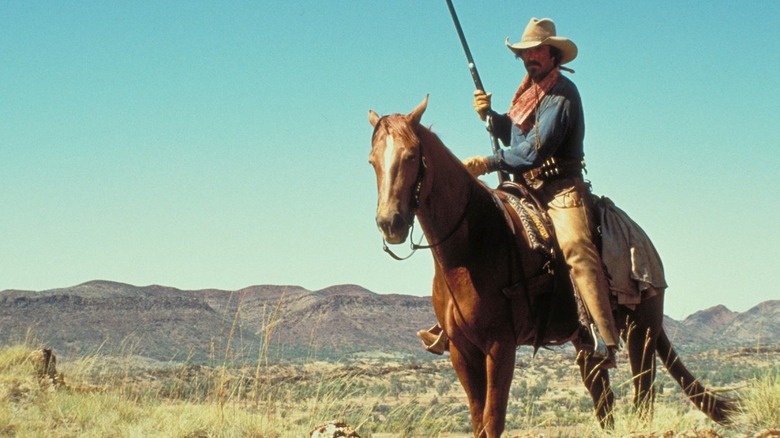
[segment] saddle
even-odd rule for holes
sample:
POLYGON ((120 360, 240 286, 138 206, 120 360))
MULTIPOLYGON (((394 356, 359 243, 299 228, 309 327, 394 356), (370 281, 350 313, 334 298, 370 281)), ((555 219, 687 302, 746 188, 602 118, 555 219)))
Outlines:
POLYGON ((560 325, 550 325, 553 315, 562 316, 566 314, 577 319, 581 313, 566 303, 571 303, 572 290, 566 267, 562 257, 557 248, 553 226, 540 201, 523 185, 509 181, 503 183, 494 193, 496 203, 503 212, 508 226, 514 237, 517 250, 512 263, 519 267, 514 272, 509 286, 504 289, 504 294, 512 301, 513 319, 516 340, 519 345, 534 345, 535 350, 542 346, 565 344, 577 335, 578 329, 562 332, 560 325), (520 256, 520 248, 531 248, 520 256), (531 313, 530 319, 522 309, 527 308, 531 313), (523 300, 520 306, 514 304, 518 300, 523 300), (566 281, 558 281, 562 277, 566 281))
POLYGON ((540 201, 524 186, 514 182, 506 181, 494 193, 499 198, 508 226, 516 236, 519 232, 524 236, 529 247, 544 254, 554 255, 554 229, 540 201))

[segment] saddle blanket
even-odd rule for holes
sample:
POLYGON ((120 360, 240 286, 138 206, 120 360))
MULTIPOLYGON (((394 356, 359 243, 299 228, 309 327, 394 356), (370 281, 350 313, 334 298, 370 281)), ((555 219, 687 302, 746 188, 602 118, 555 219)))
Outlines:
MULTIPOLYGON (((663 267, 660 257, 651 241, 642 228, 608 198, 593 196, 593 201, 600 224, 599 228, 601 236, 601 254, 611 291, 617 298, 618 304, 633 308, 643 300, 655 296, 658 292, 667 288, 663 267)), ((548 254, 552 254, 551 248, 553 231, 545 213, 524 196, 516 196, 505 191, 500 191, 497 204, 513 210, 519 219, 520 224, 515 224, 505 210, 508 224, 515 234, 519 233, 518 225, 523 228, 527 242, 532 249, 548 254)))
POLYGON ((595 204, 600 218, 600 225, 602 237, 602 260, 605 265, 611 290, 617 296, 619 304, 625 305, 631 308, 645 299, 655 296, 657 291, 661 291, 667 288, 663 267, 660 256, 649 238, 639 225, 634 222, 625 212, 620 209, 607 197, 600 197, 595 204))

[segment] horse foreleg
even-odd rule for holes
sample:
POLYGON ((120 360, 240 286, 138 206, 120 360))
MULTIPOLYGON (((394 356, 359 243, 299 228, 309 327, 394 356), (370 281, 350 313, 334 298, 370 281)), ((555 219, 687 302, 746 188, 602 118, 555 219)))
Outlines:
POLYGON ((483 414, 485 409, 487 389, 486 380, 487 372, 486 372, 484 355, 477 351, 463 352, 458 346, 451 342, 450 347, 450 356, 452 365, 467 396, 473 429, 474 437, 480 437, 484 432, 484 428, 483 414))
POLYGON ((487 400, 483 416, 486 436, 498 438, 504 432, 509 393, 514 370, 516 346, 513 339, 510 337, 502 342, 496 341, 486 356, 487 374, 487 400))
POLYGON ((601 427, 611 429, 614 425, 613 411, 614 399, 614 394, 610 385, 610 377, 608 371, 599 366, 601 360, 593 358, 588 348, 583 348, 575 342, 575 346, 578 352, 577 359, 581 374, 582 380, 590 394, 594 405, 595 412, 601 427))

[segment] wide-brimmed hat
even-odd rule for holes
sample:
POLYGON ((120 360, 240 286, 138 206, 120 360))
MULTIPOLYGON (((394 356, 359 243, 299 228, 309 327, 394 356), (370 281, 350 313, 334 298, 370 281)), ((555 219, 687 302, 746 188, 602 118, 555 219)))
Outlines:
POLYGON ((577 47, 572 41, 564 37, 557 36, 554 22, 548 18, 539 19, 533 17, 526 27, 519 42, 511 45, 508 37, 505 42, 506 46, 518 57, 523 50, 528 49, 541 45, 548 45, 553 46, 561 50, 562 56, 560 64, 565 64, 576 58, 577 54, 577 47))

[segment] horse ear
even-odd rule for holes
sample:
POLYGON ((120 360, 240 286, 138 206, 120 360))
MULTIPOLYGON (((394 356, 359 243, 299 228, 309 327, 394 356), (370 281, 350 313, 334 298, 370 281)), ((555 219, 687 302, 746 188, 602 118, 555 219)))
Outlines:
POLYGON ((428 98, 428 94, 426 94, 422 102, 410 113, 406 116, 411 120, 414 125, 418 125, 425 110, 427 106, 428 98))
POLYGON ((372 126, 376 127, 376 125, 381 117, 374 111, 369 109, 369 121, 372 126))

